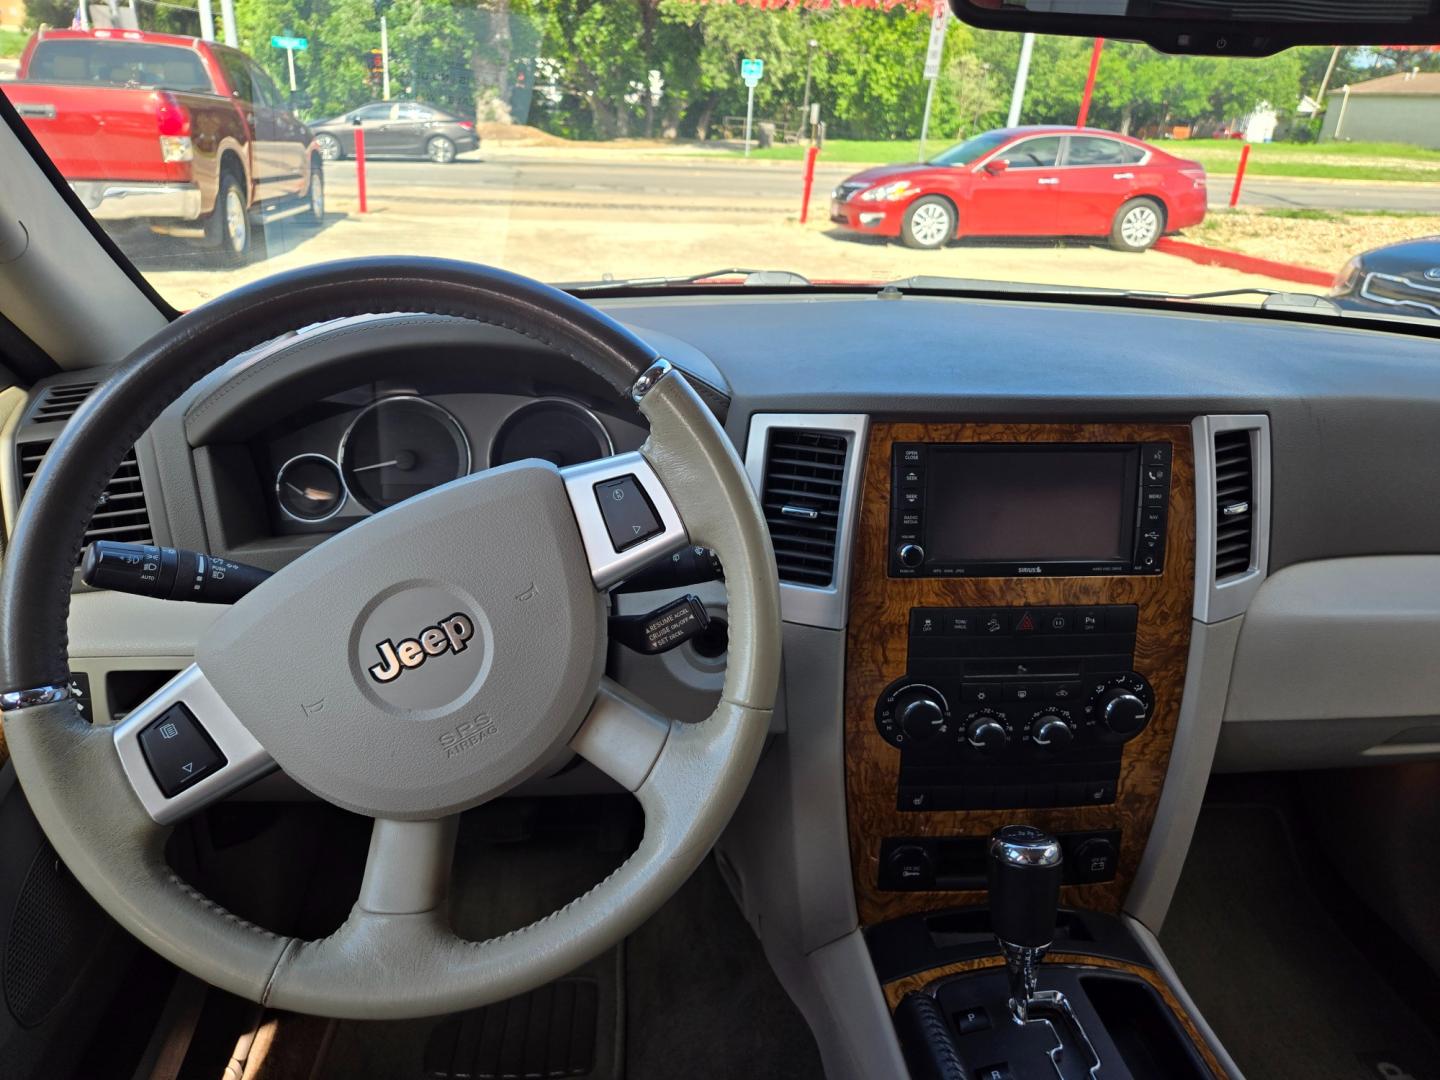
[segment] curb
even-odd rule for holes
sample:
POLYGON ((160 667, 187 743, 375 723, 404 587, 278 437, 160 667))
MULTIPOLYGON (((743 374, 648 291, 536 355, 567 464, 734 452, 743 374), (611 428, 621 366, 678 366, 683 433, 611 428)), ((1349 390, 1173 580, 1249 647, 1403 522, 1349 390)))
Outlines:
POLYGON ((1163 237, 1154 246, 1154 250, 1183 258, 1201 265, 1216 266, 1311 286, 1329 287, 1333 282, 1335 273, 1304 266, 1271 260, 1236 252, 1163 237))

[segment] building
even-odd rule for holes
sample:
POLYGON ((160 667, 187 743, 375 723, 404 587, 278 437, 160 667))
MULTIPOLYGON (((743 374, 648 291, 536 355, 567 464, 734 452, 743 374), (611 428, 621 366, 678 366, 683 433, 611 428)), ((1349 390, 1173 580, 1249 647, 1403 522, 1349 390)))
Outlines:
POLYGON ((1326 112, 1320 137, 1322 141, 1334 140, 1395 142, 1440 149, 1440 73, 1403 72, 1329 91, 1326 112))
POLYGON ((25 21, 26 9, 25 0, 0 0, 0 29, 20 29, 25 21))

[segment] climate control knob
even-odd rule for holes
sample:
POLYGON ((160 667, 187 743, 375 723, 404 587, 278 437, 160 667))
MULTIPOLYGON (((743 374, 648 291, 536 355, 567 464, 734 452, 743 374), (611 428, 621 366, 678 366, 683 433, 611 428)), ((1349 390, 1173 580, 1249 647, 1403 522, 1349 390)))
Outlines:
POLYGON ((1110 677, 1095 687, 1084 709, 1085 720, 1103 741, 1124 741, 1141 731, 1149 721, 1154 707, 1154 693, 1149 683, 1140 674, 1133 672, 1110 677))
POLYGON ((1110 731, 1118 735, 1129 735, 1139 731, 1149 719, 1149 707, 1143 699, 1130 691, 1122 688, 1115 688, 1103 695, 1099 705, 1100 722, 1110 731))
POLYGON ((1003 715, 993 710, 983 709, 971 714, 967 718, 964 737, 967 744, 981 753, 990 756, 1000 753, 1008 745, 1009 738, 1003 715))
POLYGON ((924 548, 916 544, 905 544, 899 547, 897 554, 900 563, 907 568, 915 568, 921 565, 925 556, 924 548))
POLYGON ((1074 741, 1074 732, 1067 718, 1056 712, 1047 711, 1037 714, 1032 720, 1030 726, 1030 741, 1036 745, 1050 751, 1059 751, 1068 747, 1074 741))
POLYGON ((943 698, 929 687, 916 687, 902 693, 897 699, 894 708, 894 714, 901 728, 910 739, 916 742, 926 741, 943 731, 948 715, 943 698))

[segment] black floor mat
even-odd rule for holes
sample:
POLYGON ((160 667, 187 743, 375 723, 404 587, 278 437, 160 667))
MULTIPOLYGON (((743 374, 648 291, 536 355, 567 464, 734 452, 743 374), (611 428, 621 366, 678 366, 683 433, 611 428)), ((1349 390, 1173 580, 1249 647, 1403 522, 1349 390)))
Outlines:
POLYGON ((1160 942, 1198 1006, 1242 1071, 1255 1080, 1376 1080, 1406 1076, 1419 1080, 1440 1080, 1440 1041, 1376 969, 1375 962, 1345 936, 1317 897, 1303 872, 1282 813, 1272 805, 1207 805, 1203 811, 1160 942))
MULTIPOLYGON (((452 1017, 398 1022, 341 1022, 314 1080, 480 1080, 489 1076, 610 1080, 731 1080, 805 1080, 822 1077, 819 1054, 807 1025, 779 984, 713 862, 709 858, 673 899, 624 942, 560 981, 513 1000, 452 1017), (593 1030, 589 1053, 582 1044, 593 1030)), ((474 941, 516 929, 562 906, 607 876, 626 855, 599 830, 597 837, 576 838, 573 811, 565 829, 496 844, 493 825, 487 835, 474 836, 463 825, 451 910, 460 935, 474 941)))

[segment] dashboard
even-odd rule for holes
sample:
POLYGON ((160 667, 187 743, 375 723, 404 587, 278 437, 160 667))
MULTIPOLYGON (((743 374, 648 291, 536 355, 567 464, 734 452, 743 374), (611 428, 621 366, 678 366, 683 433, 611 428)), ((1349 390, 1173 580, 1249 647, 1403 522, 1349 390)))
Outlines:
MULTIPOLYGON (((1066 884, 1068 902, 1109 910, 1164 910, 1210 771, 1331 766, 1440 754, 1440 681, 1428 659, 1440 640, 1440 471, 1411 466, 1440 457, 1440 344, 1427 337, 1279 320, 1076 304, 820 295, 624 298, 600 303, 685 371, 725 427, 773 524, 785 623, 785 679, 773 729, 782 751, 767 757, 721 848, 747 908, 807 949, 895 915, 974 898, 974 839, 1018 813, 1065 836, 1092 876, 1066 884), (974 528, 990 505, 1008 508, 994 528, 974 528), (1123 715, 1112 727, 1092 718, 1115 702, 1123 715), (765 861, 780 843, 794 864, 765 861), (808 462, 804 476, 783 473, 789 460, 808 462)), ((175 402, 141 439, 96 520, 124 533, 278 570, 343 528, 466 473, 534 456, 563 465, 640 447, 646 433, 631 405, 566 361, 502 329, 439 317, 394 315, 322 323, 238 357, 175 402)), ((170 604, 145 641, 132 628, 155 611, 77 586, 71 616, 72 668, 89 679, 98 719, 110 719, 183 664, 211 613, 170 604)), ((654 657, 616 656, 611 676, 674 716, 705 716, 725 663, 713 643, 654 657)), ((1 432, 11 467, 1 474, 9 519, 39 458, 96 377, 79 370, 40 383, 1 432)), ((617 596, 618 614, 650 611, 668 596, 617 596)), ((579 768, 542 783, 567 791, 589 782, 579 768)), ((697 590, 723 621, 724 589, 697 590)))

